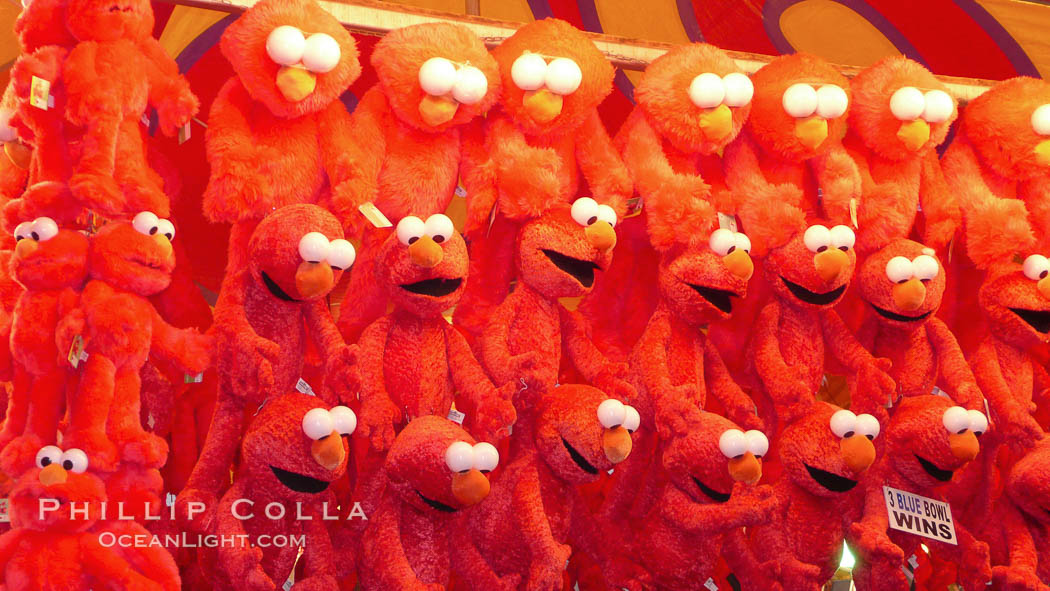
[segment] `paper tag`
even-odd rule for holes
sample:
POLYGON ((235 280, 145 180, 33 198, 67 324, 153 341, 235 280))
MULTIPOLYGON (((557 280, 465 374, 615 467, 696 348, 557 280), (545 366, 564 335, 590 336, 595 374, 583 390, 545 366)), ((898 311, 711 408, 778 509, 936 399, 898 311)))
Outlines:
POLYGON ((639 195, 628 199, 626 203, 627 207, 627 212, 624 217, 624 219, 638 216, 642 213, 644 201, 639 195))
POLYGON ((0 501, 0 523, 6 523, 10 522, 9 515, 9 500, 6 498, 2 498, 0 501))
POLYGON ((84 349, 85 343, 82 335, 76 335, 74 338, 67 356, 67 360, 74 369, 78 368, 79 364, 87 360, 88 355, 84 349))
POLYGON ((736 219, 734 215, 718 212, 717 215, 720 229, 727 229, 733 232, 737 232, 737 226, 736 219))
POLYGON ((184 383, 188 384, 195 383, 201 383, 203 380, 203 373, 197 373, 199 374, 192 375, 188 374, 184 374, 184 383))
POLYGON ((155 426, 156 422, 154 416, 150 413, 148 413, 146 421, 146 425, 148 429, 153 430, 155 426))
POLYGON ((849 204, 849 212, 851 223, 855 229, 859 229, 858 220, 858 212, 857 214, 858 207, 857 198, 851 198, 849 204))
POLYGON ((457 186, 454 191, 454 194, 459 197, 466 197, 467 193, 465 189, 462 185, 457 185, 457 186))
POLYGON ((180 127, 178 131, 178 144, 183 144, 191 138, 191 123, 187 122, 184 126, 180 127))
POLYGON ((947 263, 951 263, 952 260, 955 241, 954 236, 948 241, 947 254, 947 263))
POLYGON ((890 487, 883 486, 885 500, 890 528, 950 544, 957 545, 955 529, 950 507, 948 503, 890 487))
POLYGON ((718 591, 718 586, 712 577, 710 577, 705 581, 704 586, 711 591, 718 591))
POLYGON ((377 208, 373 202, 369 201, 362 204, 358 207, 359 212, 376 228, 383 228, 392 227, 393 225, 385 215, 377 208))
POLYGON ((165 496, 165 506, 169 507, 174 506, 177 498, 176 494, 169 492, 167 492, 165 496))
POLYGON ((934 395, 939 396, 945 398, 950 398, 950 396, 943 390, 937 386, 934 386, 931 392, 934 395))
POLYGON ((140 118, 140 122, 144 125, 148 127, 149 125, 149 118, 148 114, 145 113, 144 112, 140 118))
POLYGON ((52 104, 50 96, 50 90, 51 82, 33 75, 31 82, 30 97, 29 101, 31 106, 47 111, 52 104))
POLYGON ((312 396, 316 396, 310 385, 303 379, 299 378, 296 384, 295 389, 300 392, 312 396))
POLYGON ((55 106, 55 99, 54 95, 49 94, 47 98, 49 108, 54 108, 55 106))
POLYGON ((447 419, 457 424, 462 425, 466 415, 459 411, 454 408, 451 408, 447 416, 447 419))
POLYGON ((916 554, 911 554, 908 559, 907 562, 913 571, 918 568, 918 562, 916 554))

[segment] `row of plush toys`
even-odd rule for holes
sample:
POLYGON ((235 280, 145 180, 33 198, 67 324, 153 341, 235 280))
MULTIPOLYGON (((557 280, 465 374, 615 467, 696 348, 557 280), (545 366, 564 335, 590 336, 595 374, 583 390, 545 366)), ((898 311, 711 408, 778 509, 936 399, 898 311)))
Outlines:
POLYGON ((836 570, 845 539, 858 555, 853 579, 861 591, 944 588, 1050 591, 1050 440, 1045 439, 1050 321, 1050 84, 1029 77, 1004 81, 967 104, 960 118, 947 87, 917 62, 889 57, 848 80, 818 57, 780 56, 749 77, 723 51, 703 43, 675 48, 649 65, 635 91, 637 106, 613 139, 595 110, 611 90, 613 67, 582 32, 552 18, 525 25, 491 51, 465 27, 437 22, 395 30, 378 42, 370 59, 379 81, 348 114, 339 98, 362 71, 353 37, 311 0, 260 0, 224 31, 220 48, 235 70, 211 106, 206 141, 210 175, 202 206, 211 221, 232 224, 227 272, 206 333, 180 315, 193 296, 177 278, 175 224, 168 219, 177 179, 144 141, 140 118, 153 112, 161 130, 172 134, 197 112, 197 99, 152 35, 152 13, 147 0, 32 0, 15 25, 23 48, 4 98, 3 222, 9 229, 0 368, 10 382, 0 466, 12 480, 9 530, 0 537, 4 589, 367 589, 730 589, 819 590, 836 570), (891 528, 883 485, 951 503, 957 543, 938 542, 891 528), (166 483, 160 468, 186 462, 185 418, 168 420, 193 383, 216 387, 211 423, 192 472, 166 483), (222 540, 207 547, 111 543, 163 535, 222 540), (845 376, 851 395, 838 406, 826 401, 826 375, 845 376), (460 229, 446 214, 459 185, 467 198, 460 229), (335 321, 328 299, 346 271, 346 293, 335 321))

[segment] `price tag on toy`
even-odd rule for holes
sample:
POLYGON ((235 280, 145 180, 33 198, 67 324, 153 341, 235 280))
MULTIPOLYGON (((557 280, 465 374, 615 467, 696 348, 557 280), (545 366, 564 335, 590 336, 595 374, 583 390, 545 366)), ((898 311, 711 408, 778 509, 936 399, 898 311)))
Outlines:
POLYGON ((300 392, 311 396, 315 396, 315 392, 313 391, 311 386, 303 379, 300 377, 295 386, 296 390, 300 392))
POLYGON ((624 219, 635 217, 642 213, 644 201, 639 195, 628 199, 626 203, 627 209, 624 219))
POLYGON ((733 232, 737 232, 737 223, 734 215, 718 212, 717 215, 720 229, 727 229, 733 232))
POLYGON ((890 528, 954 545, 958 544, 950 507, 948 503, 890 487, 883 487, 890 528))
POLYGON ((454 194, 458 197, 464 198, 466 197, 467 193, 465 189, 462 185, 457 185, 457 186, 454 191, 454 194))
POLYGON ((187 122, 186 124, 179 128, 178 133, 178 144, 183 144, 191 138, 191 123, 187 122))
POLYGON ((373 202, 369 201, 361 204, 358 208, 359 212, 376 228, 383 228, 392 227, 393 225, 390 221, 376 206, 373 202))
POLYGON ((203 380, 203 373, 197 373, 199 374, 192 375, 188 374, 184 374, 184 383, 188 384, 197 383, 201 383, 203 380))
POLYGON ((710 577, 704 582, 704 587, 711 591, 718 591, 718 586, 712 577, 710 577))
POLYGON ((860 228, 859 227, 858 222, 858 203, 856 198, 851 198, 849 204, 849 213, 852 226, 856 229, 860 228))
POLYGON ((447 419, 457 424, 462 425, 466 415, 459 411, 454 408, 451 408, 447 416, 447 419))
POLYGON ((9 501, 6 497, 0 500, 0 523, 6 523, 10 522, 9 513, 9 501))
POLYGON ((50 91, 51 82, 33 75, 31 82, 30 95, 30 105, 39 109, 47 111, 49 107, 53 106, 53 99, 51 98, 50 91))
POLYGON ((88 354, 85 350, 85 342, 82 335, 76 335, 73 340, 70 350, 67 356, 67 360, 74 369, 78 368, 79 364, 87 360, 88 358, 88 354))

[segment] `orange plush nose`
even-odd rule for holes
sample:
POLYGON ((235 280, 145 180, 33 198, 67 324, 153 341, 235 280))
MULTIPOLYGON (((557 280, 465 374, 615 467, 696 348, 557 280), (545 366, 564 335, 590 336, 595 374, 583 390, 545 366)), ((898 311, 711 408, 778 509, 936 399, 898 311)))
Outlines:
POLYGON ((490 488, 490 484, 488 480, 479 470, 473 468, 467 472, 458 473, 453 476, 452 489, 453 496, 464 506, 471 506, 481 501, 489 494, 490 488))
POLYGON ((749 280, 753 274, 754 268, 753 262, 746 251, 740 249, 736 249, 724 257, 723 261, 728 270, 735 275, 745 281, 749 280))
POLYGON ((328 470, 335 470, 342 462, 345 456, 345 452, 341 435, 335 430, 331 434, 319 440, 314 441, 311 446, 311 454, 317 463, 328 470))
POLYGON ((1050 299, 1050 275, 1041 279, 1040 280, 1037 285, 1039 291, 1044 298, 1050 299))
POLYGON ((30 165, 32 150, 27 146, 18 140, 4 143, 4 152, 14 165, 22 169, 28 169, 30 165))
POLYGON ((606 221, 600 220, 586 227, 585 232, 588 241, 596 248, 603 253, 608 252, 615 246, 617 238, 613 227, 606 221))
POLYGON ((956 458, 965 462, 971 461, 978 455, 979 449, 979 443, 975 434, 971 431, 966 431, 963 433, 954 433, 949 435, 949 440, 951 451, 956 458))
POLYGON ((330 265, 326 261, 316 262, 304 262, 299 265, 295 276, 296 288, 303 299, 314 299, 327 293, 334 287, 334 274, 330 265))
POLYGON ((632 450, 633 443, 629 432, 622 425, 612 429, 605 429, 603 433, 603 446, 606 457, 614 464, 618 464, 626 459, 632 450))
POLYGON ((435 127, 450 121, 455 115, 458 110, 459 103, 449 96, 440 96, 426 95, 420 102, 418 107, 420 115, 426 124, 435 127))
POLYGON ((151 236, 157 244, 162 255, 165 260, 173 256, 173 248, 169 239, 163 234, 158 233, 151 236))
POLYGON ((701 114, 699 120, 699 125, 702 133, 707 140, 713 142, 719 142, 727 137, 732 132, 732 113, 728 106, 721 104, 713 109, 708 110, 701 114))
POLYGON ((814 150, 818 148, 828 136, 828 127, 826 119, 816 116, 796 120, 795 129, 795 135, 803 145, 810 150, 814 150))
POLYGON ((840 454, 847 466, 855 473, 859 473, 865 470, 874 462, 876 454, 875 448, 872 442, 865 436, 859 434, 855 434, 851 436, 844 438, 840 441, 840 454))
POLYGON ((825 282, 830 283, 836 281, 849 263, 849 259, 845 252, 841 250, 833 248, 828 249, 818 253, 814 257, 814 265, 819 275, 825 282))
POLYGON ((1044 140, 1038 144, 1034 150, 1037 162, 1043 166, 1050 166, 1050 140, 1044 140))
POLYGON ((15 256, 20 259, 24 259, 39 249, 39 244, 37 241, 30 238, 24 238, 18 241, 15 248, 15 256))
POLYGON ((756 483, 761 477, 761 464, 755 456, 751 452, 747 452, 741 456, 733 458, 729 461, 729 472, 732 478, 736 481, 752 484, 756 483))
POLYGON ((553 93, 546 88, 542 88, 537 90, 525 91, 523 99, 523 105, 531 118, 536 122, 542 124, 550 122, 561 113, 563 106, 563 96, 553 93))
POLYGON ((898 309, 908 312, 914 311, 918 309, 923 305, 926 295, 926 288, 922 281, 916 278, 911 278, 905 282, 894 285, 892 292, 895 303, 898 309))
POLYGON ((50 486, 65 483, 68 478, 68 473, 59 463, 52 463, 42 469, 38 476, 38 480, 45 486, 50 486))
POLYGON ((311 94, 312 94, 316 86, 316 76, 311 72, 304 68, 293 66, 284 66, 279 69, 276 78, 276 85, 278 89, 287 100, 294 103, 302 101, 311 94))
POLYGON ((899 128, 897 134, 898 139, 903 143, 908 150, 915 151, 925 145, 929 139, 930 135, 930 126, 925 120, 917 119, 912 121, 902 123, 899 128))
POLYGON ((411 260, 416 265, 425 268, 432 268, 438 265, 443 259, 444 252, 440 245, 433 240, 430 236, 424 235, 411 244, 408 249, 411 260))

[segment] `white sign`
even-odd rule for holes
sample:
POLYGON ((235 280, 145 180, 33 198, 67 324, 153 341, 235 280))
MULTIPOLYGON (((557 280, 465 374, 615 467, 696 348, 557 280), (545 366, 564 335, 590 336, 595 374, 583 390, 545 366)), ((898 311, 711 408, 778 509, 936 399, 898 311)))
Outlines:
POLYGON ((954 523, 948 503, 883 485, 889 524, 889 528, 928 538, 953 545, 957 544, 954 523))

